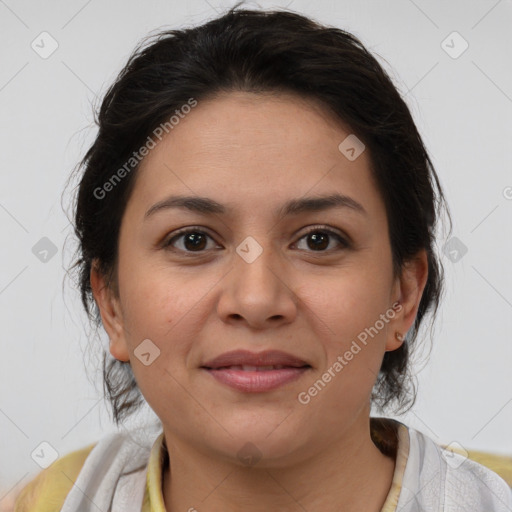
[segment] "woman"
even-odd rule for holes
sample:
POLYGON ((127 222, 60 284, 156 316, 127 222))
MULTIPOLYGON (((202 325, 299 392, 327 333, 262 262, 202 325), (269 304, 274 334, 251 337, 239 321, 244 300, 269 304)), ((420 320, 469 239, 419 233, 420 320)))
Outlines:
POLYGON ((435 230, 444 198, 439 181, 406 105, 378 62, 353 35, 289 12, 248 11, 235 7, 222 17, 192 29, 166 32, 136 50, 104 99, 98 116, 99 134, 81 164, 84 169, 78 192, 75 219, 80 248, 77 262, 83 303, 91 318, 104 326, 110 340, 110 358, 104 357, 104 384, 118 425, 146 401, 161 420, 161 432, 146 445, 125 434, 114 434, 58 460, 23 490, 15 510, 95 511, 236 511, 329 511, 512 510, 510 487, 497 474, 451 450, 445 450, 422 433, 392 419, 370 417, 370 406, 404 409, 414 404, 409 357, 427 312, 435 314, 443 285, 442 267, 434 250, 435 230))

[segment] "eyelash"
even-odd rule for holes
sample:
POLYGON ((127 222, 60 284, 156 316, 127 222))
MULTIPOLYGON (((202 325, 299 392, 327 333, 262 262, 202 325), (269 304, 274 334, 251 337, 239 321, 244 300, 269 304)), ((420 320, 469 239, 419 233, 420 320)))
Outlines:
MULTIPOLYGON (((209 234, 199 227, 191 226, 178 231, 162 245, 167 250, 182 252, 190 256, 206 252, 205 250, 197 251, 190 251, 179 249, 172 247, 173 242, 178 239, 183 237, 185 235, 192 233, 197 233, 208 237, 213 240, 213 239, 209 234)), ((350 243, 338 233, 324 226, 313 226, 306 231, 298 240, 299 241, 313 233, 319 233, 326 234, 335 238, 339 242, 342 247, 340 250, 350 248, 350 243)), ((313 253, 331 253, 337 249, 332 250, 306 251, 313 253)))

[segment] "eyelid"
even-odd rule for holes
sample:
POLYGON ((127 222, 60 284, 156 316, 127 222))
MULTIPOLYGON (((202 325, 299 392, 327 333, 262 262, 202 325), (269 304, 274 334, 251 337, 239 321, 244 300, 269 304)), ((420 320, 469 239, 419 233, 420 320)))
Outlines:
POLYGON ((306 230, 301 236, 301 238, 306 235, 310 233, 319 231, 320 232, 326 232, 330 234, 334 234, 346 240, 347 244, 349 241, 349 237, 342 231, 336 228, 328 226, 330 225, 314 224, 316 225, 309 226, 305 228, 306 230))

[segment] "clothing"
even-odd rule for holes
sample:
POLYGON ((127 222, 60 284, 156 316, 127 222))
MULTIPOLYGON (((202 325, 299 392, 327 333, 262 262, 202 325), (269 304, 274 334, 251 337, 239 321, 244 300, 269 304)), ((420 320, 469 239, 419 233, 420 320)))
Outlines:
MULTIPOLYGON (((87 447, 62 457, 41 473, 23 489, 16 502, 15 512, 95 512, 99 510, 107 512, 166 512, 162 492, 162 470, 168 463, 168 455, 163 431, 152 444, 142 445, 125 433, 114 433, 87 447)), ((512 489, 501 477, 489 469, 457 453, 445 450, 426 435, 393 419, 387 418, 370 418, 372 439, 382 452, 395 458, 395 469, 391 487, 381 512, 512 512, 512 489)))

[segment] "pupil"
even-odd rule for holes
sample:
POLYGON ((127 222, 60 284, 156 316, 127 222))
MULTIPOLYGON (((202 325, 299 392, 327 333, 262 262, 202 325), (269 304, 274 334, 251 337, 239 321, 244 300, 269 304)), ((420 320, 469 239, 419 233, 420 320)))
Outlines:
POLYGON ((199 233, 189 233, 185 238, 185 242, 184 242, 186 247, 189 248, 191 247, 196 249, 199 248, 204 248, 200 245, 202 241, 204 246, 204 240, 205 242, 203 235, 199 233), (187 245, 191 242, 191 246, 187 245))
MULTIPOLYGON (((326 242, 328 237, 328 236, 324 234, 320 234, 314 233, 316 234, 311 234, 310 236, 313 241, 318 242, 322 237, 324 242, 326 242)), ((313 249, 318 250, 318 249, 322 249, 328 246, 328 242, 327 244, 316 244, 316 243, 313 245, 313 249)))

